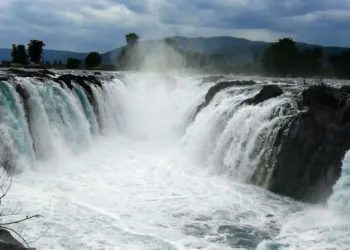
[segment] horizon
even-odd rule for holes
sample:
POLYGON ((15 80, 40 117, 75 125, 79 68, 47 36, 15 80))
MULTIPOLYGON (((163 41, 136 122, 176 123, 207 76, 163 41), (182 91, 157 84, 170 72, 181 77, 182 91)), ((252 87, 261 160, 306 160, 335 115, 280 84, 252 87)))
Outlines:
POLYGON ((8 48, 13 44, 25 44, 32 39, 38 39, 44 41, 48 50, 77 51, 84 53, 88 51, 95 51, 104 52, 121 46, 124 42, 125 33, 134 32, 144 39, 178 36, 191 37, 203 37, 224 36, 237 37, 255 41, 273 42, 282 37, 292 37, 295 41, 311 44, 318 44, 323 46, 350 47, 350 35, 348 27, 350 4, 347 0, 337 0, 330 2, 323 0, 295 1, 285 0, 277 2, 270 0, 259 1, 255 0, 219 0, 214 3, 207 0, 187 2, 183 1, 149 0, 136 1, 114 0, 62 0, 58 2, 47 0, 2 0, 0 4, 2 26, 0 28, 0 48, 8 48))
MULTIPOLYGON (((259 42, 270 43, 277 42, 279 38, 276 39, 276 41, 253 40, 242 37, 238 37, 225 35, 219 36, 197 36, 193 37, 187 36, 176 35, 172 36, 158 38, 148 39, 144 39, 140 36, 140 41, 144 42, 151 41, 158 41, 167 38, 179 37, 183 38, 192 39, 200 39, 221 38, 225 38, 225 37, 229 38, 242 39, 247 40, 253 42, 259 42)), ((52 48, 48 48, 47 46, 44 47, 44 51, 46 50, 51 51, 55 51, 68 52, 80 54, 86 54, 93 51, 100 52, 98 53, 103 54, 111 52, 124 46, 127 43, 123 43, 125 44, 118 45, 114 48, 112 48, 106 51, 100 51, 96 50, 84 51, 64 50, 52 48)), ((299 43, 318 46, 325 47, 347 48, 350 48, 350 44, 349 46, 339 46, 335 45, 333 46, 325 45, 317 43, 309 43, 302 41, 294 40, 298 43, 299 43)), ((11 50, 11 48, 12 44, 8 47, 10 48, 0 47, 0 49, 11 50)), ((27 47, 27 43, 22 43, 24 45, 27 47)), ((18 45, 21 44, 21 43, 16 44, 18 45)))

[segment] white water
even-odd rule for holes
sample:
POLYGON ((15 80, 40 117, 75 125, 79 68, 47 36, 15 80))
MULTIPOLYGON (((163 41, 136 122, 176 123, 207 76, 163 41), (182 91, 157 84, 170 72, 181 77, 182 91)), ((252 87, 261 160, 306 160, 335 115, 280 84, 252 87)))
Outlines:
MULTIPOLYGON (((245 91, 233 98, 218 98, 208 107, 201 112, 194 123, 186 129, 195 108, 201 102, 209 86, 197 87, 198 81, 191 77, 177 77, 176 81, 151 74, 128 75, 124 87, 117 79, 108 87, 110 95, 103 112, 105 124, 103 135, 93 139, 90 147, 78 154, 67 151, 64 145, 70 145, 66 140, 64 130, 57 121, 50 124, 60 132, 54 134, 56 151, 49 160, 37 162, 34 169, 25 168, 25 172, 14 178, 13 186, 5 204, 14 208, 20 199, 22 206, 21 215, 42 214, 45 218, 24 223, 25 233, 29 242, 48 229, 45 235, 31 245, 40 249, 128 249, 234 249, 236 239, 250 239, 247 235, 236 235, 232 240, 228 234, 217 231, 220 226, 229 225, 238 227, 249 226, 268 234, 272 239, 260 242, 258 249, 348 249, 350 242, 350 221, 335 204, 326 209, 305 206, 255 187, 237 182, 247 179, 254 167, 247 159, 254 146, 259 147, 259 132, 280 121, 266 119, 275 107, 288 101, 288 95, 258 107, 248 107, 231 117, 225 111, 233 110, 236 100, 253 94, 245 91), (123 114, 109 114, 108 111, 121 109, 123 114), (234 148, 234 144, 246 147, 246 150, 234 148), (230 141, 228 135, 239 140, 230 141), (226 124, 232 127, 231 134, 226 124)), ((78 122, 85 132, 89 130, 85 122, 78 122)), ((82 117, 82 108, 73 110, 77 116, 82 117)), ((99 102, 103 102, 103 97, 95 90, 95 97, 99 95, 99 102)), ((345 208, 336 201, 338 196, 334 195, 333 203, 345 208)), ((78 138, 82 133, 73 133, 73 139, 78 138)), ((343 184, 338 184, 338 189, 344 190, 343 184)), ((262 156, 258 154, 254 159, 262 156)))

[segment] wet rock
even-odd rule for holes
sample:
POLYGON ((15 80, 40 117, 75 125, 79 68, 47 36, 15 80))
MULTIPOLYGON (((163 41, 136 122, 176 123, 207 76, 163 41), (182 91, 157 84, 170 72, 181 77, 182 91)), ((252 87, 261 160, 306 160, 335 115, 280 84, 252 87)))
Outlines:
POLYGON ((253 104, 255 105, 265 101, 272 98, 275 98, 283 94, 283 90, 278 86, 276 85, 265 85, 267 86, 263 86, 260 92, 254 97, 243 102, 249 104, 253 104))
POLYGON ((204 108, 210 104, 210 103, 216 95, 217 94, 223 90, 232 87, 236 86, 240 86, 253 85, 257 83, 253 81, 224 81, 226 82, 222 82, 218 83, 210 88, 205 96, 205 100, 197 109, 195 113, 194 117, 204 108))
POLYGON ((69 74, 64 74, 66 75, 62 75, 55 79, 56 82, 62 81, 66 84, 68 88, 72 89, 73 87, 72 83, 73 81, 80 85, 80 86, 84 86, 85 85, 85 81, 89 84, 93 84, 97 86, 102 87, 102 83, 94 76, 92 75, 84 76, 69 74))
POLYGON ((0 249, 3 250, 26 250, 24 249, 31 250, 36 250, 33 248, 27 248, 13 237, 10 232, 6 231, 8 230, 0 229, 0 249))
MULTIPOLYGON (((25 117, 27 121, 27 124, 31 124, 31 118, 32 120, 30 105, 29 101, 30 99, 30 94, 24 87, 17 83, 15 89, 21 98, 21 102, 25 113, 25 117)), ((30 134, 33 136, 32 127, 30 126, 28 126, 30 134)), ((32 145, 32 146, 35 152, 35 146, 34 141, 32 145)))
POLYGON ((16 84, 16 88, 15 89, 17 93, 18 93, 21 98, 27 120, 29 119, 28 117, 30 116, 29 101, 30 95, 26 89, 19 84, 16 84))
POLYGON ((239 86, 252 85, 257 84, 253 81, 224 81, 226 82, 221 82, 215 85, 209 89, 205 97, 205 102, 207 106, 212 100, 215 96, 216 94, 225 89, 228 88, 235 86, 239 86))
POLYGON ((77 79, 77 76, 70 74, 64 74, 66 75, 62 75, 55 79, 56 82, 60 83, 60 81, 64 82, 69 89, 72 89, 73 88, 72 81, 77 79))
POLYGON ((101 72, 94 72, 94 75, 102 75, 101 72))
POLYGON ((55 73, 48 70, 30 71, 22 70, 14 68, 9 68, 11 69, 6 70, 10 73, 16 76, 23 77, 38 77, 51 78, 51 76, 55 76, 55 73))
POLYGON ((38 73, 42 74, 43 75, 53 76, 57 75, 53 72, 45 69, 43 70, 38 71, 38 73))
POLYGON ((17 76, 24 77, 29 77, 32 75, 27 71, 26 71, 14 68, 11 68, 7 70, 9 72, 17 76))
POLYGON ((342 98, 342 94, 340 90, 333 88, 329 86, 312 86, 302 92, 302 104, 305 106, 315 109, 329 108, 334 109, 340 108, 344 106, 346 104, 343 102, 339 103, 342 98), (340 106, 338 105, 341 104, 340 106))
POLYGON ((11 79, 11 77, 7 75, 0 75, 0 81, 7 81, 11 79))
POLYGON ((271 154, 265 162, 261 162, 258 167, 251 180, 252 183, 266 188, 272 192, 306 202, 314 203, 325 202, 332 193, 332 188, 340 176, 341 172, 342 160, 346 153, 350 148, 350 106, 348 102, 342 101, 344 97, 341 90, 332 87, 319 85, 320 86, 312 86, 302 92, 299 100, 300 111, 291 116, 285 118, 282 125, 278 129, 274 143, 271 149, 271 154))

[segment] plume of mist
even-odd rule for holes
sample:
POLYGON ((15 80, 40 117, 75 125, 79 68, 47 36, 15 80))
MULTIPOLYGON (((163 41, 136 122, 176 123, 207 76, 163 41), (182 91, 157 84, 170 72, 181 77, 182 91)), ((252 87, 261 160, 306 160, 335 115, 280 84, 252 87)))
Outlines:
POLYGON ((148 44, 147 43, 139 45, 139 52, 142 56, 142 61, 140 67, 140 71, 160 71, 162 72, 175 71, 175 72, 183 70, 186 66, 186 60, 185 56, 180 53, 172 46, 168 44, 163 41, 158 41, 160 42, 156 42, 148 44))
POLYGON ((114 59, 118 57, 114 52, 112 56, 116 63, 117 69, 121 69, 132 70, 147 72, 151 71, 154 72, 160 72, 164 73, 171 72, 175 73, 178 72, 183 72, 186 68, 187 64, 186 55, 180 51, 182 50, 177 49, 176 45, 167 43, 163 40, 156 41, 143 41, 138 43, 131 47, 127 45, 123 48, 118 60, 114 59), (120 62, 126 63, 127 65, 121 66, 120 62))

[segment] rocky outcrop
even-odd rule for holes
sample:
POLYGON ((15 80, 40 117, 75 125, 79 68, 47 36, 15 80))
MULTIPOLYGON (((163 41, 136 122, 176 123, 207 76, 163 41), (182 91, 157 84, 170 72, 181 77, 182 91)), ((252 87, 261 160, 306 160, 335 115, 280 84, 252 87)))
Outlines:
POLYGON ((102 82, 98 80, 95 76, 91 75, 86 76, 82 75, 64 74, 55 79, 56 82, 62 81, 66 84, 68 88, 72 89, 73 87, 72 82, 75 82, 80 85, 84 85, 85 81, 91 84, 93 84, 97 86, 102 87, 102 82))
POLYGON ((7 70, 7 72, 13 75, 23 77, 33 77, 50 78, 51 76, 55 76, 55 73, 51 71, 47 70, 32 71, 22 70, 14 68, 11 68, 7 70))
POLYGON ((35 248, 27 248, 12 236, 11 233, 6 230, 2 229, 0 229, 0 249, 3 250, 35 250, 35 248))
POLYGON ((291 117, 286 118, 284 125, 279 129, 268 161, 261 163, 255 174, 251 180, 252 183, 262 186, 273 192, 307 202, 315 203, 320 202, 325 202, 332 192, 332 188, 340 176, 341 172, 342 160, 347 150, 350 150, 350 106, 347 101, 347 93, 342 90, 325 86, 312 86, 302 92, 299 99, 300 112, 291 117))
POLYGON ((200 105, 198 107, 195 113, 194 117, 204 108, 210 104, 210 103, 217 94, 223 90, 229 88, 236 86, 240 86, 253 85, 257 83, 253 81, 223 81, 225 82, 220 82, 216 84, 210 88, 205 96, 205 98, 204 102, 200 105))
POLYGON ((272 98, 275 98, 283 94, 283 91, 279 86, 275 85, 265 85, 267 86, 263 86, 259 93, 255 96, 254 97, 247 100, 244 103, 252 105, 252 104, 255 105, 265 101, 272 98))
MULTIPOLYGON (((339 89, 325 85, 315 85, 303 90, 297 88, 293 91, 289 91, 289 95, 294 96, 297 110, 291 113, 284 113, 283 123, 274 129, 274 135, 269 144, 269 152, 262 157, 253 175, 249 180, 252 184, 258 185, 278 194, 291 197, 297 200, 314 203, 319 202, 325 202, 332 192, 332 188, 340 176, 343 157, 350 148, 350 87, 345 86, 339 89)), ((277 85, 266 85, 252 98, 242 101, 242 105, 255 105, 260 104, 269 99, 278 97, 285 92, 277 85)), ((256 82, 245 81, 241 82, 233 81, 218 83, 209 89, 202 104, 197 108, 197 113, 209 104, 220 91, 239 85, 252 85, 256 82)), ((271 119, 283 114, 281 112, 277 112, 271 119)), ((287 102, 285 107, 290 108, 287 102)))

